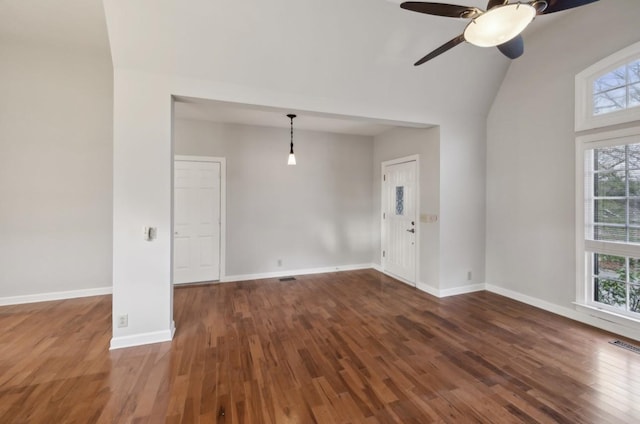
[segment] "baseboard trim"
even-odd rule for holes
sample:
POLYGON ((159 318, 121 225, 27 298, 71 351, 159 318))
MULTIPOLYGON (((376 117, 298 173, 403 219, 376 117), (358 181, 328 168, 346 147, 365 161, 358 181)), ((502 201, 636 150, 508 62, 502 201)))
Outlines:
POLYGON ((419 282, 416 287, 420 290, 425 292, 436 297, 441 298, 475 292, 485 290, 485 284, 476 284, 456 287, 444 289, 438 289, 422 282, 419 282))
POLYGON ((471 293, 485 290, 485 284, 474 284, 456 287, 451 288, 443 289, 439 291, 441 298, 446 297, 458 295, 471 293))
POLYGON ((376 266, 378 267, 374 268, 376 270, 387 276, 412 287, 417 287, 417 284, 413 282, 406 280, 405 279, 401 277, 388 272, 382 269, 380 268, 382 267, 376 266))
POLYGON ((619 335, 638 341, 640 341, 640 331, 615 322, 606 320, 597 316, 575 310, 570 308, 564 307, 533 297, 501 287, 490 284, 485 284, 485 289, 490 292, 498 294, 564 317, 576 321, 619 335))
POLYGON ((544 310, 569 318, 574 319, 575 317, 575 311, 569 308, 564 307, 530 296, 495 285, 489 284, 485 284, 485 289, 490 292, 501 295, 544 310))
POLYGON ((422 291, 435 297, 441 297, 440 295, 440 291, 434 287, 422 282, 418 282, 416 286, 416 288, 422 291))
POLYGON ((175 323, 172 323, 172 328, 165 330, 118 337, 112 337, 110 344, 110 350, 132 347, 149 344, 171 341, 175 332, 175 323))
POLYGON ((373 264, 369 263, 365 264, 342 265, 329 267, 302 269, 262 273, 226 276, 221 278, 220 282, 224 283, 229 282, 243 281, 285 277, 299 275, 308 275, 322 273, 349 271, 374 268, 373 264))
POLYGON ((4 297, 0 297, 0 306, 23 304, 59 300, 87 297, 112 294, 112 287, 101 287, 97 288, 76 290, 27 295, 4 297))

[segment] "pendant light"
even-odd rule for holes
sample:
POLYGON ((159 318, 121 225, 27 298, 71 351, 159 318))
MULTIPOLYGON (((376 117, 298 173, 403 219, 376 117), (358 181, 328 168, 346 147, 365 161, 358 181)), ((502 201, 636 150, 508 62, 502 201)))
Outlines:
POLYGON ((297 116, 294 114, 289 114, 286 116, 290 118, 291 126, 291 138, 290 151, 287 164, 290 165, 296 165, 296 161, 293 148, 293 119, 297 116))

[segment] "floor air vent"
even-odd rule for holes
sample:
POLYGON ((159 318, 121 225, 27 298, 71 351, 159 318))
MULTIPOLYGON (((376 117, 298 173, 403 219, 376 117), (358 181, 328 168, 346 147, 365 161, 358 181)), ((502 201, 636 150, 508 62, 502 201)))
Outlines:
POLYGON ((609 342, 609 343, 617 346, 631 351, 640 354, 640 347, 618 340, 616 340, 609 342))
POLYGON ((280 278, 279 281, 292 281, 297 279, 294 277, 282 277, 284 278, 280 278))

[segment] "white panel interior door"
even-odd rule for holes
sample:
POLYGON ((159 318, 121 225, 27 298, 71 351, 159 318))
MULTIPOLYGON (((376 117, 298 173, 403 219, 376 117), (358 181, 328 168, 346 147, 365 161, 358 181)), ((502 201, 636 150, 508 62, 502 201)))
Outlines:
POLYGON ((416 223, 418 192, 417 194, 417 185, 416 160, 402 163, 384 166, 383 197, 383 219, 384 225, 383 266, 384 270, 399 277, 406 282, 416 285, 416 223))
POLYGON ((174 284, 220 280, 220 240, 221 164, 217 162, 181 161, 175 161, 174 170, 174 279, 174 284))

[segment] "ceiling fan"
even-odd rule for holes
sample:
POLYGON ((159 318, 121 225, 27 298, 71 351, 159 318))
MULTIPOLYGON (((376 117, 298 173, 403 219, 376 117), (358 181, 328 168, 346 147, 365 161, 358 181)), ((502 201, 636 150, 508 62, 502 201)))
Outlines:
POLYGON ((523 55, 524 49, 523 39, 520 34, 533 20, 535 16, 557 12, 589 4, 599 0, 539 0, 511 3, 507 0, 489 0, 485 12, 480 8, 429 2, 401 2, 401 8, 416 12, 440 16, 467 19, 471 20, 467 25, 463 33, 434 50, 416 62, 413 66, 419 66, 465 41, 480 47, 490 47, 495 46, 506 56, 512 60, 523 55))

